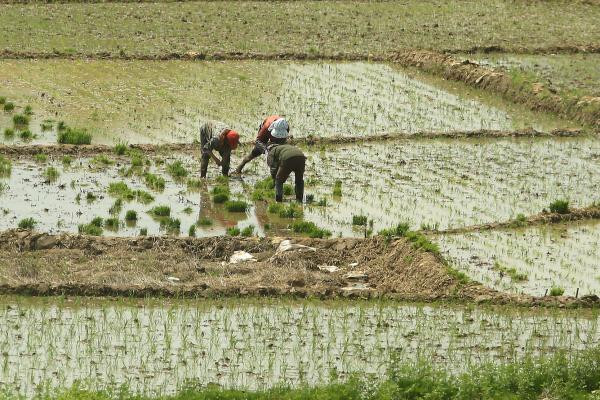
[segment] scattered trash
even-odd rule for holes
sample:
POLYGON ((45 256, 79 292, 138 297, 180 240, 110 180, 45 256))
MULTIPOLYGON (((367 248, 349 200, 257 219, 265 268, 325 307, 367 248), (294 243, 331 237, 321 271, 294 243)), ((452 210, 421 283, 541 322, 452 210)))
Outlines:
POLYGON ((241 251, 235 251, 231 257, 230 256, 229 264, 235 264, 243 262, 255 262, 257 261, 255 257, 249 253, 244 251, 239 250, 241 251))
POLYGON ((347 266, 351 267, 355 267, 358 266, 358 262, 353 262, 355 263, 351 263, 347 266))
POLYGON ((317 266, 317 267, 319 270, 324 271, 331 273, 338 271, 340 269, 336 266, 328 265, 320 265, 322 266, 317 266))
POLYGON ((292 241, 290 240, 283 240, 279 245, 279 246, 276 252, 277 253, 288 251, 292 250, 305 249, 312 251, 316 251, 316 248, 311 247, 299 244, 292 243, 292 241))
POLYGON ((364 273, 360 272, 352 272, 354 273, 350 273, 345 276, 345 279, 352 280, 366 280, 368 277, 368 275, 364 273))
POLYGON ((346 293, 350 294, 353 293, 366 291, 371 290, 365 283, 356 283, 350 286, 344 287, 341 289, 346 293))
POLYGON ((179 278, 170 276, 165 279, 169 280, 171 282, 179 282, 180 280, 179 278))

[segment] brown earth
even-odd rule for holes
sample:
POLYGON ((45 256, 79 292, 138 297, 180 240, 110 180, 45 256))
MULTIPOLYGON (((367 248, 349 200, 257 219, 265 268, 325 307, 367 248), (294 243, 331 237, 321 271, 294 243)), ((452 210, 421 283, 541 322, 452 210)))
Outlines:
POLYGON ((600 131, 600 98, 569 96, 564 97, 556 93, 542 83, 516 82, 509 74, 485 67, 467 60, 461 62, 449 55, 428 51, 409 51, 398 53, 392 60, 404 66, 416 67, 427 72, 441 75, 445 78, 465 83, 469 85, 497 93, 511 101, 523 104, 533 110, 541 110, 550 112, 588 124, 600 131))
POLYGON ((283 238, 236 238, 228 237, 194 238, 160 237, 112 238, 65 234, 55 236, 23 230, 11 230, 0 233, 0 293, 38 295, 128 296, 134 297, 155 296, 210 298, 228 296, 288 296, 329 298, 344 297, 378 297, 402 300, 479 302, 528 306, 570 306, 593 307, 600 305, 600 301, 595 295, 577 299, 566 297, 536 297, 501 293, 474 282, 465 283, 435 255, 415 248, 411 243, 402 238, 387 241, 380 237, 365 239, 293 239, 295 243, 313 247, 316 251, 301 249, 281 253, 276 251, 283 238), (227 263, 235 250, 243 250, 255 256, 257 262, 227 263), (318 268, 324 265, 339 267, 339 271, 327 272, 318 268))
MULTIPOLYGON (((330 137, 316 137, 310 136, 302 138, 295 138, 292 142, 296 144, 309 146, 320 145, 337 145, 408 139, 432 139, 443 138, 450 139, 473 138, 539 137, 573 137, 586 135, 584 131, 575 129, 556 129, 550 132, 542 132, 531 129, 508 131, 485 130, 471 131, 438 132, 400 133, 383 134, 357 137, 338 136, 330 137)), ((110 153, 114 153, 114 146, 102 145, 75 145, 53 144, 18 145, 6 145, 0 144, 0 155, 12 157, 31 156, 41 153, 52 155, 69 155, 81 157, 110 153)), ((167 144, 130 144, 130 148, 140 150, 145 153, 177 152, 182 153, 199 152, 199 144, 193 143, 169 143, 167 144)), ((252 143, 242 143, 241 147, 249 147, 252 143)))
POLYGON ((523 228, 531 226, 566 222, 570 222, 589 219, 600 219, 600 205, 593 205, 585 208, 570 209, 568 213, 553 213, 545 211, 528 217, 524 220, 520 221, 516 219, 503 222, 490 223, 442 230, 421 231, 427 235, 445 234, 456 234, 492 230, 496 229, 519 228, 523 228))

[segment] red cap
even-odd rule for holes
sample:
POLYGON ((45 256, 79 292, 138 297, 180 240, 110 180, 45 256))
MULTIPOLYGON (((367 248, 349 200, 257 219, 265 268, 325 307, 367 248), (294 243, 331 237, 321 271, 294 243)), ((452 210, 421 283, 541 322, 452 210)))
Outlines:
POLYGON ((226 135, 226 139, 230 148, 235 150, 238 146, 239 142, 239 135, 236 131, 230 130, 226 135))

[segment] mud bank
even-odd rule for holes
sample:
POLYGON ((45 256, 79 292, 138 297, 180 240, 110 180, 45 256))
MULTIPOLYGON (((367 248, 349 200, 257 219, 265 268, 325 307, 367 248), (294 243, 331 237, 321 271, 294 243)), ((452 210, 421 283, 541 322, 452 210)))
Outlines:
POLYGON ((11 230, 0 233, 0 294, 114 296, 140 297, 153 296, 209 298, 247 296, 284 296, 330 298, 348 297, 430 301, 436 300, 532 306, 569 307, 597 307, 600 301, 595 295, 577 299, 570 297, 538 297, 501 293, 474 282, 465 283, 434 254, 417 249, 403 237, 388 241, 380 237, 368 239, 293 239, 294 243, 311 247, 277 252, 282 239, 214 237, 200 239, 165 237, 109 238, 64 234, 54 236, 22 230, 11 230), (236 250, 251 253, 257 260, 232 264, 228 261, 236 250))
POLYGON ((485 231, 498 229, 519 228, 524 228, 539 225, 578 221, 592 219, 600 219, 600 206, 593 206, 576 209, 570 209, 568 213, 558 213, 544 212, 530 216, 523 220, 515 219, 503 222, 476 225, 459 228, 443 230, 430 230, 422 232, 429 235, 450 234, 459 234, 473 232, 485 231))
MULTIPOLYGON (((505 131, 486 130, 449 132, 430 132, 408 133, 404 132, 358 137, 339 136, 335 137, 317 137, 311 136, 293 139, 294 144, 310 146, 338 145, 375 142, 408 139, 453 139, 476 138, 508 138, 531 137, 575 137, 587 135, 584 131, 575 129, 556 129, 549 132, 542 132, 532 129, 527 130, 505 131)), ((70 155, 80 157, 92 156, 100 154, 114 153, 114 147, 106 145, 75 145, 53 144, 15 145, 6 145, 0 144, 0 154, 11 157, 32 156, 41 153, 52 155, 70 155)), ((199 152, 199 143, 166 143, 164 144, 130 144, 129 148, 139 150, 145 153, 169 153, 173 152, 184 153, 199 152)), ((252 146, 252 142, 241 143, 240 147, 245 148, 252 146)))
POLYGON ((427 51, 399 52, 392 60, 404 66, 416 67, 427 72, 441 75, 447 79, 463 82, 469 85, 497 93, 514 102, 523 104, 533 110, 541 110, 554 113, 591 125, 595 130, 600 130, 600 98, 587 96, 579 97, 571 96, 563 97, 552 91, 542 83, 515 82, 508 74, 484 67, 467 60, 463 62, 458 61, 449 55, 427 51))

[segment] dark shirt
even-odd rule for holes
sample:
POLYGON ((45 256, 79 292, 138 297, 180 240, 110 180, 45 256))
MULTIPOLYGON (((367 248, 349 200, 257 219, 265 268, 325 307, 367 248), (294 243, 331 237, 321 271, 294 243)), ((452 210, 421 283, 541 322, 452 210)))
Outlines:
POLYGON ((292 158, 297 157, 305 157, 303 152, 297 147, 293 145, 287 144, 282 144, 278 145, 272 145, 269 150, 267 158, 267 162, 270 167, 274 168, 278 167, 281 163, 292 158))

